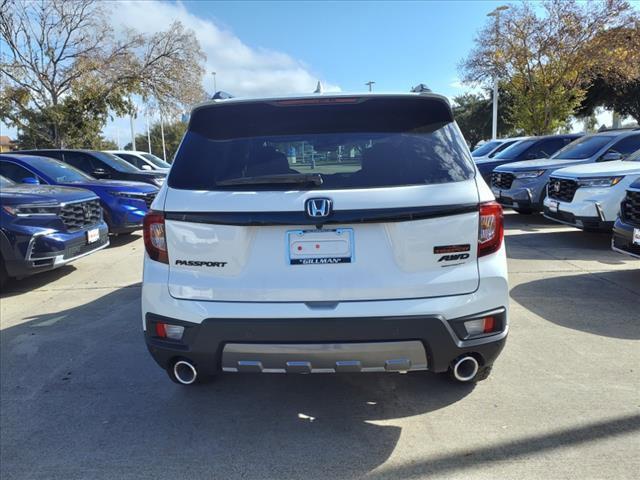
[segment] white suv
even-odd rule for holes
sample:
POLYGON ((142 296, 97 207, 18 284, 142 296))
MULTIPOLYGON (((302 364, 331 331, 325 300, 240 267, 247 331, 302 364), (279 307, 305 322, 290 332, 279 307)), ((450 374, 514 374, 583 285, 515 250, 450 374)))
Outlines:
POLYGON ((145 253, 142 307, 146 343, 152 356, 174 381, 187 386, 221 372, 303 373, 413 371, 449 372, 457 381, 472 382, 486 378, 505 343, 508 329, 508 288, 502 210, 477 171, 445 97, 427 93, 404 94, 323 95, 252 100, 230 99, 211 101, 195 108, 169 175, 144 222, 145 253))
POLYGON ((600 163, 585 164, 556 170, 551 174, 548 186, 548 194, 544 201, 544 215, 548 218, 557 222, 571 225, 581 229, 611 231, 619 214, 621 203, 625 198, 627 188, 640 177, 640 150, 623 160, 600 163))

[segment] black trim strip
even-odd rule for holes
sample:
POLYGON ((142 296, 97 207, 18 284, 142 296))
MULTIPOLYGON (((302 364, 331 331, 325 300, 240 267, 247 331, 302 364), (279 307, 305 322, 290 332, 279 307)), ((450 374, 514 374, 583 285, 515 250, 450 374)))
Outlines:
POLYGON ((410 221, 456 215, 478 211, 478 203, 450 205, 375 209, 339 210, 333 212, 326 218, 310 218, 304 211, 246 212, 165 212, 165 219, 170 220, 199 223, 245 226, 292 225, 320 225, 395 222, 410 221))

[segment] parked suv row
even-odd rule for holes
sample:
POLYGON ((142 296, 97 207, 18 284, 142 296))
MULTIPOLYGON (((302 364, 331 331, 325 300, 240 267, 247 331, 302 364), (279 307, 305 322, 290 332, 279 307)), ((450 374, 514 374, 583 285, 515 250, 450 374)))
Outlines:
POLYGON ((537 137, 525 137, 518 140, 508 147, 491 158, 481 159, 476 159, 476 164, 480 172, 487 183, 491 184, 492 174, 497 167, 509 164, 515 164, 518 162, 538 159, 545 159, 551 157, 557 152, 581 136, 578 134, 568 134, 564 135, 556 135, 537 137))
POLYGON ((521 213, 529 213, 542 211, 544 207, 544 201, 547 195, 547 186, 553 172, 566 167, 582 164, 615 161, 624 159, 640 147, 640 131, 632 130, 620 130, 599 133, 583 137, 568 145, 547 159, 518 162, 497 167, 492 174, 491 183, 492 189, 499 203, 512 208, 521 213))
POLYGON ((18 183, 25 183, 74 187, 88 189, 99 198, 101 208, 110 233, 119 234, 127 234, 142 228, 143 219, 158 191, 157 187, 146 183, 110 180, 98 180, 70 165, 54 159, 35 155, 15 154, 0 154, 0 174, 18 183))

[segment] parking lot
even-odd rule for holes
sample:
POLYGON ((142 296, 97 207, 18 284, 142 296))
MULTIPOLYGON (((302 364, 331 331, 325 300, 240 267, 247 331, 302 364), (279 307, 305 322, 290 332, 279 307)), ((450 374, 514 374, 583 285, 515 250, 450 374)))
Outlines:
POLYGON ((111 247, 61 269, 16 282, 1 298, 1 478, 259 478, 263 479, 368 477, 373 478, 638 478, 640 437, 640 261, 609 251, 610 235, 586 233, 546 221, 540 215, 524 216, 508 213, 507 242, 511 288, 511 332, 503 355, 498 359, 491 377, 475 386, 455 384, 431 373, 316 376, 226 375, 209 385, 187 389, 173 384, 147 354, 142 335, 139 303, 143 244, 140 236, 113 238, 111 247))

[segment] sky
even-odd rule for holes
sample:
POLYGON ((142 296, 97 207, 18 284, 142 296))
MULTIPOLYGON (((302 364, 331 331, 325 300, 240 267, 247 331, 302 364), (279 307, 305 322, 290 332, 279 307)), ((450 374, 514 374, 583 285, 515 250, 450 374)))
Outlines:
MULTIPOLYGON (((375 81, 374 91, 406 91, 420 83, 426 83, 432 90, 453 97, 472 88, 461 84, 457 66, 473 46, 474 36, 487 19, 485 15, 502 3, 488 1, 356 2, 305 2, 283 1, 228 2, 198 1, 167 2, 148 0, 143 2, 125 1, 113 3, 112 16, 115 23, 150 33, 164 28, 176 18, 194 31, 207 57, 204 87, 208 92, 213 92, 213 74, 215 70, 217 88, 238 96, 248 96, 313 92, 318 80, 322 81, 325 91, 365 92, 367 81, 375 81)), ((128 118, 109 123, 105 130, 105 135, 124 144, 131 138, 128 118)), ((140 118, 134 123, 138 132, 145 129, 144 119, 140 118)))
MULTIPOLYGON (((216 74, 217 89, 227 91, 236 96, 248 96, 313 92, 318 80, 322 81, 325 91, 366 91, 365 81, 375 81, 374 91, 407 91, 414 85, 425 83, 434 91, 452 97, 474 88, 460 83, 458 66, 472 48, 475 35, 488 19, 486 15, 498 6, 507 2, 485 1, 429 1, 401 2, 371 1, 339 2, 257 1, 245 2, 123 0, 104 3, 115 26, 151 33, 166 29, 172 21, 178 20, 194 31, 207 58, 204 86, 208 92, 213 91, 213 70, 216 74)), ((106 137, 119 141, 121 147, 130 141, 130 122, 127 118, 110 121, 103 131, 106 137)), ((144 114, 133 121, 137 134, 146 130, 144 114)))

